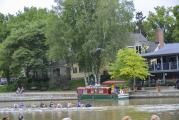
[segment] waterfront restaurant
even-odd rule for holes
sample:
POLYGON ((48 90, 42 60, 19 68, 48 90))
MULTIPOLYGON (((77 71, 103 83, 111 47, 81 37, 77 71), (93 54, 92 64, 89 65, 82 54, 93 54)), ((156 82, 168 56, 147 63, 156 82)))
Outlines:
POLYGON ((147 59, 147 61, 149 65, 149 71, 151 75, 149 76, 148 80, 149 86, 155 85, 156 84, 156 80, 159 80, 162 86, 163 85, 175 85, 177 79, 178 81, 179 77, 179 43, 173 43, 171 44, 166 44, 161 48, 156 51, 144 54, 142 56, 147 59))

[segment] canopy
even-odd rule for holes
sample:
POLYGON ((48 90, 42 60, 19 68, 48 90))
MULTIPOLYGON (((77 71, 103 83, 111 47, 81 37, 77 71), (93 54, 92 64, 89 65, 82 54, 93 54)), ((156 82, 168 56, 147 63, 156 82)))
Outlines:
POLYGON ((115 84, 123 84, 127 82, 123 80, 109 80, 102 83, 102 84, 106 85, 115 84))

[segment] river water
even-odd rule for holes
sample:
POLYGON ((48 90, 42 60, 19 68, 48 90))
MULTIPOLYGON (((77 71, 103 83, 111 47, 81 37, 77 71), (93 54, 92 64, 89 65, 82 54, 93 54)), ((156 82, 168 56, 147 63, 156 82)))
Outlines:
MULTIPOLYGON (((75 107, 69 108, 43 108, 45 109, 37 108, 32 108, 32 106, 39 106, 39 105, 41 101, 27 102, 23 102, 23 103, 26 107, 19 109, 12 108, 14 104, 19 104, 20 102, 13 103, 11 102, 1 102, 0 105, 0 118, 1 118, 6 115, 8 115, 9 116, 11 120, 18 120, 19 113, 20 114, 24 115, 24 120, 60 120, 65 117, 69 117, 73 120, 120 120, 123 116, 127 115, 131 116, 132 120, 150 120, 150 116, 153 114, 158 114, 156 115, 160 116, 161 120, 179 120, 179 98, 149 98, 147 99, 141 99, 119 100, 120 101, 112 100, 105 100, 85 101, 81 101, 81 103, 85 104, 89 103, 93 105, 93 107, 87 108, 79 108, 75 107)), ((65 105, 70 102, 75 106, 76 102, 77 101, 52 101, 56 104, 59 103, 65 105)), ((46 100, 45 104, 49 104, 51 102, 47 101, 46 100)))

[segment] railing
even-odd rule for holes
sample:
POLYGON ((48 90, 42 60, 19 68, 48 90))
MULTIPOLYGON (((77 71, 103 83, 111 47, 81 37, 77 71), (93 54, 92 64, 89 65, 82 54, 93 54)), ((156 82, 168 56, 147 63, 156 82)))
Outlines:
MULTIPOLYGON (((168 63, 163 63, 161 66, 161 63, 153 64, 149 65, 149 71, 155 71, 168 70, 179 70, 179 68, 177 66, 177 62, 166 62, 168 63), (163 69, 162 70, 162 68, 163 68, 163 69)), ((178 64, 179 66, 179 61, 178 64)))

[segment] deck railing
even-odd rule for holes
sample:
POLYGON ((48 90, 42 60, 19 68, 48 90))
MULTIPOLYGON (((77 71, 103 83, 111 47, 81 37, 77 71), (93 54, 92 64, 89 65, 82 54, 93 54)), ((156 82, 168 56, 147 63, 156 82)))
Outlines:
MULTIPOLYGON (((177 67, 177 62, 166 62, 162 64, 160 63, 154 64, 150 64, 149 67, 149 71, 156 71, 169 70, 179 70, 179 66, 178 65, 177 67)), ((179 61, 178 64, 179 65, 179 61)))

